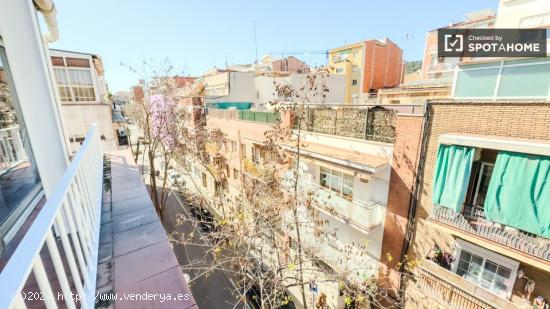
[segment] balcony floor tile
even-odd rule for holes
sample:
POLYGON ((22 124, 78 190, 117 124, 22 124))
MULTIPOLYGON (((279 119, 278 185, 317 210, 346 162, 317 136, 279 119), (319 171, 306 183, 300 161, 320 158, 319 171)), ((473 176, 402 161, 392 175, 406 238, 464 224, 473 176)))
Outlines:
POLYGON ((174 253, 163 226, 158 217, 129 150, 110 152, 111 168, 112 194, 104 200, 100 236, 100 250, 99 254, 97 292, 108 294, 114 292, 117 296, 117 300, 96 303, 96 307, 109 308, 197 308, 174 253), (125 300, 124 296, 140 296, 136 293, 142 294, 149 293, 169 294, 173 297, 182 294, 189 294, 191 299, 177 303, 154 300, 125 300))
MULTIPOLYGON (((186 294, 191 295, 191 292, 182 278, 179 265, 168 270, 146 279, 138 283, 118 290, 117 293, 119 297, 126 295, 149 293, 157 293, 170 294, 172 298, 179 297, 179 294, 186 294)), ((184 309, 193 308, 198 308, 193 299, 187 300, 167 301, 159 304, 154 308, 180 308, 184 309)), ((116 309, 123 309, 127 308, 131 309, 150 308, 150 305, 139 301, 119 300, 116 305, 116 309)))
POLYGON ((143 248, 142 248, 114 258, 115 266, 114 273, 115 271, 115 282, 118 289, 134 284, 179 265, 176 259, 171 246, 168 240, 162 242, 143 248))
POLYGON ((160 222, 156 221, 151 223, 137 227, 132 229, 117 233, 114 236, 114 240, 115 246, 114 255, 119 256, 135 250, 143 248, 162 241, 166 241, 167 237, 164 229, 160 222))

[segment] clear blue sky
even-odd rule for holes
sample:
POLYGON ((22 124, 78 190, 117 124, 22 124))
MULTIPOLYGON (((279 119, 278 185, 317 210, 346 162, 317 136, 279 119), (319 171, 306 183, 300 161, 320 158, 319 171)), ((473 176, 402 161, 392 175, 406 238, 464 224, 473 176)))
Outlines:
MULTIPOLYGON (((255 60, 254 21, 256 21, 258 53, 259 57, 269 52, 278 58, 282 52, 303 51, 322 51, 364 39, 387 36, 404 50, 406 60, 420 60, 423 53, 426 31, 463 19, 464 14, 486 8, 497 9, 498 0, 329 0, 279 0, 275 1, 257 0, 157 0, 153 1, 119 0, 55 0, 60 30, 60 40, 50 46, 55 48, 94 53, 102 56, 106 71, 106 78, 111 91, 126 90, 136 82, 138 76, 119 63, 123 62, 138 67, 143 60, 150 59, 161 60, 167 57, 177 69, 191 75, 199 75, 214 66, 225 67, 226 57, 229 64, 250 63, 255 60)), ((312 65, 323 64, 327 58, 322 55, 296 55, 312 65)))

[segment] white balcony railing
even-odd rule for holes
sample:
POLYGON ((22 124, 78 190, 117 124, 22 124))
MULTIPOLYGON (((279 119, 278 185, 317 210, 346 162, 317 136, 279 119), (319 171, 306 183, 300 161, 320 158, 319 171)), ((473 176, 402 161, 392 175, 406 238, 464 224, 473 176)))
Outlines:
MULTIPOLYGON (((380 225, 385 216, 385 208, 382 204, 365 202, 354 200, 350 201, 335 192, 321 186, 317 184, 306 181, 299 181, 300 192, 303 192, 304 196, 308 194, 313 194, 316 207, 325 212, 342 220, 350 223, 361 230, 369 231, 380 225)), ((291 171, 285 174, 285 181, 291 185, 295 182, 291 171)))
POLYGON ((27 308, 22 295, 29 277, 33 273, 39 289, 39 294, 46 308, 57 308, 57 303, 60 294, 53 292, 49 280, 43 262, 43 256, 47 250, 42 250, 45 243, 55 271, 62 295, 67 308, 93 308, 95 294, 102 193, 103 159, 98 129, 94 125, 88 133, 80 149, 74 157, 59 183, 32 223, 0 274, 0 308, 27 308), (75 297, 72 289, 73 287, 80 300, 75 303, 75 297), (66 274, 64 265, 68 265, 69 273, 66 274), (58 246, 60 241, 62 254, 58 246))
POLYGON ((27 159, 26 154, 24 150, 22 141, 19 130, 21 128, 17 125, 11 127, 0 129, 0 170, 6 169, 10 168, 18 163, 27 159))
MULTIPOLYGON (((358 240, 355 242, 349 239, 345 241, 340 240, 337 236, 333 235, 327 231, 321 232, 315 230, 313 223, 307 224, 304 222, 313 222, 308 216, 306 209, 302 208, 298 210, 299 221, 303 223, 300 225, 301 235, 301 241, 305 251, 323 261, 334 269, 350 278, 358 283, 362 283, 369 278, 376 277, 378 268, 378 262, 376 258, 367 253, 367 244, 361 242, 365 240, 358 240)), ((290 212, 286 214, 285 219, 291 227, 294 223, 294 215, 290 212)), ((288 232, 291 238, 297 239, 296 230, 289 230, 288 232)))

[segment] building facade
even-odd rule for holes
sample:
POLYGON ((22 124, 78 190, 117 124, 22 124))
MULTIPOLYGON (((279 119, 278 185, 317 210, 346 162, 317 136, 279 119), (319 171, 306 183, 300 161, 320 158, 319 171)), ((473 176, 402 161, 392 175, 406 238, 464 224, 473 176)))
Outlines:
POLYGON ((112 120, 112 111, 113 107, 107 95, 108 91, 104 75, 104 70, 101 58, 98 55, 52 49, 50 53, 57 90, 65 125, 71 145, 75 150, 83 140, 92 123, 98 123, 102 140, 106 149, 116 149, 118 145, 116 131, 116 125, 114 126, 112 120))
MULTIPOLYGON (((456 65, 462 61, 469 59, 464 59, 453 57, 444 58, 437 55, 438 42, 437 37, 437 29, 434 29, 426 34, 425 46, 422 67, 422 80, 437 79, 445 79, 450 82, 452 79, 456 65)), ((472 13, 466 15, 466 20, 458 23, 452 23, 448 26, 441 28, 446 29, 477 28, 492 28, 495 24, 496 16, 492 10, 485 10, 472 13)))
MULTIPOLYGON (((304 229, 301 240, 305 247, 316 254, 311 258, 319 260, 307 273, 307 277, 317 281, 320 289, 326 295, 329 308, 343 308, 346 295, 342 294, 338 281, 322 279, 327 267, 338 273, 350 273, 346 279, 355 284, 360 285, 370 278, 385 277, 379 270, 379 263, 385 259, 388 248, 385 223, 387 214, 386 209, 393 165, 393 149, 396 139, 395 124, 400 124, 415 113, 420 116, 423 109, 412 106, 374 106, 359 108, 324 106, 320 104, 308 106, 299 131, 294 113, 288 110, 279 112, 208 108, 205 130, 210 133, 222 134, 224 142, 218 145, 212 144, 206 145, 210 158, 210 163, 206 165, 192 157, 186 159, 188 182, 198 186, 200 194, 224 199, 217 208, 208 209, 216 216, 222 217, 232 205, 241 203, 243 191, 250 189, 253 184, 273 162, 272 154, 266 147, 266 133, 273 131, 275 125, 292 130, 292 135, 300 134, 303 145, 300 150, 290 142, 283 142, 278 146, 291 157, 289 162, 277 165, 277 174, 288 184, 294 183, 293 171, 297 169, 300 175, 298 185, 301 198, 307 198, 310 194, 314 194, 313 205, 321 215, 318 219, 308 218, 306 220, 326 222, 323 228, 330 237, 326 239, 312 230, 304 229), (215 165, 222 161, 221 175, 213 172, 210 165, 215 165)), ((301 302, 299 288, 292 288, 288 291, 296 302, 301 302)), ((295 235, 289 231, 285 236, 292 245, 295 235)), ((314 295, 308 294, 307 300, 314 295)))
POLYGON ((416 131, 424 136, 418 148, 420 153, 416 202, 409 205, 414 208, 414 231, 410 245, 406 247, 408 256, 418 259, 421 265, 414 270, 417 275, 415 283, 408 282, 407 292, 411 307, 431 307, 436 305, 459 308, 513 308, 532 305, 537 297, 549 302, 550 244, 548 229, 550 217, 547 212, 550 143, 549 128, 550 107, 548 93, 550 89, 550 63, 547 58, 487 62, 476 72, 471 71, 475 65, 460 64, 453 88, 453 98, 448 100, 436 100, 427 104, 425 124, 416 131), (485 82, 488 88, 484 93, 478 85, 485 82), (520 75, 525 84, 517 83, 520 75))
POLYGON ((381 88, 390 88, 399 85, 403 79, 403 52, 395 43, 385 38, 380 40, 369 40, 333 49, 329 51, 329 64, 330 72, 334 74, 343 74, 346 78, 346 88, 345 103, 366 103, 370 94, 381 88))
POLYGON ((304 73, 309 73, 310 67, 305 63, 297 58, 293 56, 283 58, 271 61, 271 70, 275 72, 283 72, 304 73))

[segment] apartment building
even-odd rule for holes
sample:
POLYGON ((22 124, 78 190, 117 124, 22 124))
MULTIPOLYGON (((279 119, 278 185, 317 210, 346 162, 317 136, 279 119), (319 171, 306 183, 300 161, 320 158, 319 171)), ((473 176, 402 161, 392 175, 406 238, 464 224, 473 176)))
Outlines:
MULTIPOLYGON (((0 1, 0 117, 1 121, 0 140, 0 308, 93 308, 97 306, 135 307, 136 303, 128 299, 114 297, 113 292, 127 295, 148 292, 180 295, 178 307, 197 308, 168 239, 149 198, 145 187, 128 151, 104 152, 98 125, 91 125, 76 153, 69 151, 67 126, 59 108, 56 88, 60 85, 53 80, 54 68, 47 52, 49 43, 58 39, 55 5, 50 1, 0 1), (108 298, 95 298, 97 291, 108 298), (156 263, 144 263, 145 259, 156 263)), ((76 75, 84 80, 75 87, 63 93, 73 99, 90 99, 97 94, 90 89, 89 78, 67 72, 67 76, 76 75)), ((158 306, 158 301, 140 298, 139 306, 147 307, 158 306)))
POLYGON ((495 28, 543 28, 550 25, 550 14, 547 1, 541 0, 515 1, 509 0, 499 0, 498 13, 495 23, 495 28))
POLYGON ((420 151, 416 202, 410 204, 415 213, 414 232, 411 242, 405 247, 407 255, 422 261, 421 266, 415 269, 416 281, 407 286, 410 307, 497 308, 531 307, 536 299, 550 302, 550 241, 548 231, 550 224, 548 185, 550 157, 550 58, 495 60, 459 65, 452 91, 452 99, 428 102, 424 126, 416 126, 418 131, 411 130, 411 134, 423 137, 419 147, 420 151))
POLYGON ((219 104, 230 103, 239 105, 240 104, 247 106, 249 109, 254 97, 253 83, 254 73, 252 72, 246 72, 223 70, 216 69, 205 74, 202 79, 204 86, 205 103, 208 105, 212 105, 219 106, 219 104))
POLYGON ((345 103, 366 103, 371 93, 376 92, 377 89, 394 87, 400 84, 403 79, 403 51, 393 42, 386 38, 378 40, 368 40, 329 50, 329 64, 330 72, 334 74, 343 74, 346 78, 346 86, 345 103))
POLYGON ((102 60, 98 55, 85 53, 51 49, 50 53, 59 101, 68 135, 72 148, 77 149, 93 122, 98 124, 105 149, 111 150, 117 148, 116 127, 112 122, 112 105, 107 95, 108 91, 104 75, 104 70, 102 60))
MULTIPOLYGON (((437 28, 427 33, 426 37, 422 68, 422 80, 437 79, 445 79, 451 81, 453 76, 456 65, 463 60, 468 60, 454 57, 439 57, 437 53, 438 44, 437 35, 437 28)), ((493 28, 495 24, 496 16, 493 10, 489 9, 466 14, 464 22, 452 23, 445 27, 441 27, 444 29, 481 28, 493 28)))
MULTIPOLYGON (((273 130, 273 124, 293 129, 293 135, 300 134, 303 146, 298 153, 296 146, 289 142, 282 143, 280 147, 291 156, 290 165, 276 165, 279 173, 286 183, 292 183, 294 178, 292 171, 299 165, 300 178, 298 184, 303 199, 313 192, 315 206, 321 214, 321 221, 327 221, 325 228, 331 239, 323 239, 311 229, 304 231, 302 242, 316 253, 315 258, 319 260, 318 265, 311 265, 312 269, 323 266, 338 272, 352 272, 348 279, 359 286, 366 279, 379 277, 379 263, 386 255, 383 250, 386 234, 385 222, 392 163, 393 144, 396 138, 394 125, 415 114, 421 117, 422 109, 417 106, 365 106, 361 108, 350 108, 334 106, 325 106, 321 104, 308 106, 298 132, 295 114, 289 110, 280 112, 209 108, 205 129, 212 134, 223 134, 225 143, 205 145, 213 163, 222 162, 222 175, 213 174, 209 167, 191 158, 187 159, 187 168, 204 195, 221 197, 225 202, 218 204, 222 209, 208 209, 219 217, 233 204, 238 204, 244 188, 249 188, 254 179, 258 179, 272 158, 265 145, 266 140, 265 133, 273 130)), ((313 280, 318 280, 320 289, 326 294, 330 308, 344 308, 344 299, 338 282, 321 280, 322 274, 313 270, 306 275, 313 280)), ((291 288, 289 292, 294 295, 293 299, 300 301, 299 288, 291 288)), ((295 236, 289 232, 290 244, 295 236)))
POLYGON ((305 73, 310 73, 310 67, 304 62, 293 56, 289 56, 279 59, 271 61, 271 67, 272 71, 277 72, 284 72, 305 73))
POLYGON ((259 73, 254 76, 254 86, 255 96, 253 100, 253 106, 258 110, 272 109, 277 102, 282 101, 277 92, 277 87, 289 86, 293 89, 300 89, 313 86, 314 89, 308 93, 307 98, 301 98, 301 100, 306 101, 311 104, 343 104, 345 93, 345 76, 338 74, 316 73, 303 74, 295 73, 259 73))
POLYGON ((377 102, 380 104, 413 104, 422 105, 427 100, 450 98, 451 92, 451 80, 443 79, 433 79, 429 80, 422 80, 407 82, 400 85, 394 88, 380 89, 377 95, 377 102))

